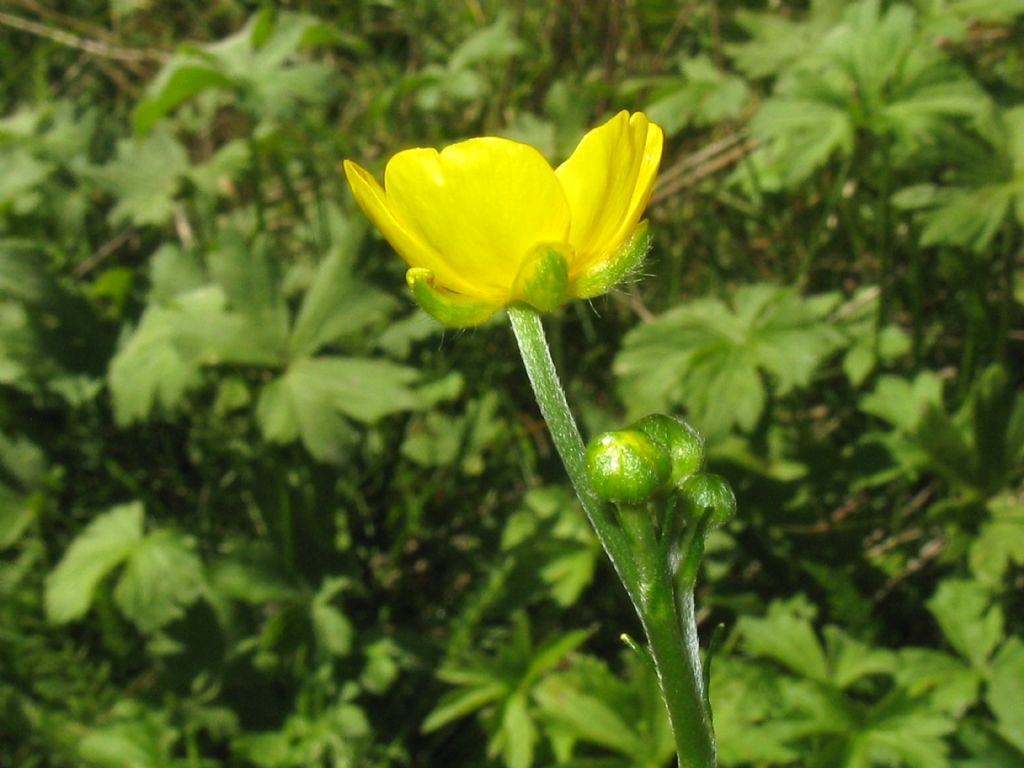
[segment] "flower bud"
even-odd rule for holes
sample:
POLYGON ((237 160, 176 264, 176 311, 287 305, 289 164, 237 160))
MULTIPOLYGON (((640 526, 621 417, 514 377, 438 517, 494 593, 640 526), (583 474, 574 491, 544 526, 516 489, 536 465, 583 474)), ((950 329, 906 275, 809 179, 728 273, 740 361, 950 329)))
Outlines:
POLYGON ((627 504, 637 504, 645 501, 665 487, 671 472, 671 462, 668 453, 642 432, 630 428, 605 433, 593 439, 588 445, 585 457, 585 467, 594 490, 602 500, 627 504))
POLYGON ((699 519, 710 510, 711 514, 709 525, 714 527, 721 526, 735 515, 737 507, 735 496, 728 482, 718 474, 698 472, 693 474, 682 483, 680 490, 687 514, 693 520, 699 519))
POLYGON ((665 450, 669 454, 671 465, 669 484, 674 487, 679 486, 682 481, 703 467, 705 455, 704 439, 699 432, 682 420, 660 414, 651 414, 635 422, 630 428, 641 431, 665 450))

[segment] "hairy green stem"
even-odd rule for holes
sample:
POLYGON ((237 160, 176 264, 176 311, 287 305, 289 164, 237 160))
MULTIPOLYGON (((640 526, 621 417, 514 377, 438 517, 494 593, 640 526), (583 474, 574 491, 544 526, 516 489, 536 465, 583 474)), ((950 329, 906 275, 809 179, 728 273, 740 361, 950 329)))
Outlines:
POLYGON ((620 508, 620 518, 634 544, 633 554, 639 564, 639 593, 642 601, 637 610, 646 634, 675 738, 680 768, 705 768, 716 765, 716 750, 699 653, 699 646, 693 602, 693 584, 696 574, 696 562, 690 551, 702 552, 707 518, 689 523, 684 545, 684 567, 693 571, 690 581, 673 579, 670 562, 655 535, 651 511, 645 507, 624 507, 620 508), (677 584, 682 588, 677 600, 677 584))
POLYGON ((716 750, 701 668, 691 585, 677 601, 669 563, 653 532, 653 523, 644 510, 625 508, 620 518, 594 494, 585 470, 584 445, 561 386, 549 350, 539 314, 531 307, 518 304, 508 307, 508 314, 531 385, 558 452, 584 509, 604 549, 631 599, 645 631, 674 735, 680 768, 716 768, 716 750))
POLYGON ((585 474, 583 442, 564 395, 549 349, 540 317, 536 310, 526 305, 512 305, 507 311, 533 391, 558 453, 590 522, 635 605, 640 597, 633 589, 639 582, 636 564, 631 557, 628 537, 615 520, 612 510, 595 495, 585 474))
POLYGON ((677 598, 668 584, 661 588, 653 591, 644 624, 675 739, 680 768, 714 768, 717 764, 717 755, 711 718, 702 671, 692 589, 687 589, 677 598))

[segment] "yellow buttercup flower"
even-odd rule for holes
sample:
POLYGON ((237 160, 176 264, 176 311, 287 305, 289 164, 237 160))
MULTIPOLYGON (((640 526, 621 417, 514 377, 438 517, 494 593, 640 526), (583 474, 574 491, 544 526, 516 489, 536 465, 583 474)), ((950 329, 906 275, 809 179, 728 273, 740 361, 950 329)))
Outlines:
POLYGON ((511 302, 524 301, 543 311, 553 309, 569 298, 602 294, 636 267, 646 251, 646 226, 640 219, 649 199, 662 154, 663 132, 642 113, 622 112, 585 135, 570 157, 554 169, 534 147, 511 140, 493 137, 476 138, 453 144, 440 151, 420 147, 399 152, 387 163, 383 187, 361 166, 347 159, 343 166, 357 203, 410 268, 406 277, 419 304, 442 322, 455 326, 475 325, 511 302))

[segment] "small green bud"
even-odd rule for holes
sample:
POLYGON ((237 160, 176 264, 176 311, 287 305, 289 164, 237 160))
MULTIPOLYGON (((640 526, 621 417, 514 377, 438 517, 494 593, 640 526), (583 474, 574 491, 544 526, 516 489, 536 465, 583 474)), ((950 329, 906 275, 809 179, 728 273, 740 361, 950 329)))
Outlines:
POLYGON ((710 526, 716 527, 724 524, 735 515, 737 507, 735 496, 728 482, 716 473, 697 472, 688 477, 679 488, 691 520, 698 519, 709 509, 711 510, 710 526))
POLYGON ((688 477, 703 467, 705 455, 705 442, 699 432, 682 420, 660 414, 651 414, 640 419, 629 427, 642 432, 668 452, 671 462, 670 486, 676 487, 688 477))
POLYGON ((664 487, 670 477, 671 465, 668 453, 643 433, 637 430, 627 429, 604 433, 591 440, 586 450, 585 461, 586 470, 596 494, 603 500, 628 504, 637 504, 645 501, 664 487))

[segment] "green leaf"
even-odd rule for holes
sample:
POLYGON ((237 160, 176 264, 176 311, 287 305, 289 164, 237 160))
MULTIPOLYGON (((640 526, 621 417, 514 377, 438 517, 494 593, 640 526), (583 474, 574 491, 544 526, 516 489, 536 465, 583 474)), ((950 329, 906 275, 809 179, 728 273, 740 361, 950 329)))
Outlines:
POLYGON ((970 547, 969 558, 972 574, 987 586, 994 587, 1000 585, 1011 564, 1024 565, 1024 501, 1019 494, 1006 493, 989 500, 986 506, 992 518, 983 524, 970 547))
POLYGON ((710 692, 714 721, 722 765, 752 764, 767 761, 773 764, 787 764, 798 759, 800 753, 797 747, 790 745, 805 727, 800 721, 791 718, 778 689, 780 679, 776 671, 763 664, 744 661, 734 657, 722 656, 714 659, 710 692))
POLYGON ((351 623, 345 616, 331 601, 348 586, 348 580, 343 578, 330 578, 325 580, 312 602, 311 617, 313 628, 319 647, 331 656, 345 656, 350 652, 354 633, 351 623))
MULTIPOLYGON (((541 579, 548 585, 552 599, 565 608, 574 605, 583 591, 593 580, 595 569, 601 553, 600 546, 577 500, 573 498, 564 500, 556 509, 557 515, 549 536, 537 543, 542 554, 547 554, 546 561, 537 569, 541 579)), ((531 491, 526 500, 531 512, 536 508, 538 502, 531 491)))
POLYGON ((767 159, 771 169, 779 168, 784 185, 791 186, 802 181, 837 153, 848 155, 853 149, 855 131, 847 113, 842 107, 830 103, 824 98, 817 100, 812 92, 805 95, 806 88, 785 96, 774 97, 765 101, 751 120, 751 132, 764 142, 765 147, 756 153, 767 159))
POLYGON ((158 248, 149 259, 149 276, 151 287, 149 301, 161 304, 166 304, 176 297, 202 287, 209 282, 205 271, 194 253, 184 250, 173 243, 165 243, 158 248))
POLYGON ((892 200, 898 207, 920 211, 918 218, 924 226, 921 237, 923 244, 950 244, 969 248, 979 254, 987 252, 1015 209, 1019 218, 1024 207, 1024 177, 1018 171, 1024 167, 1024 107, 998 112, 981 139, 972 136, 958 137, 946 141, 950 144, 949 154, 957 159, 951 173, 952 183, 948 186, 919 184, 900 191, 892 200))
POLYGON ((943 407, 942 382, 937 375, 929 371, 921 371, 912 381, 895 376, 887 375, 880 377, 873 391, 861 399, 860 408, 864 412, 881 418, 907 433, 914 433, 926 414, 932 409, 943 407))
POLYGON ((4 483, 0 483, 0 551, 15 544, 26 529, 33 521, 38 513, 30 497, 19 493, 4 483))
POLYGON ((575 630, 558 635, 546 642, 534 652, 523 678, 523 685, 530 685, 543 674, 562 661, 571 652, 583 644, 592 633, 587 630, 575 630))
POLYGON ((799 735, 817 734, 833 736, 830 746, 832 752, 846 751, 845 745, 858 728, 863 715, 863 707, 834 687, 819 682, 807 677, 797 678, 782 675, 778 687, 783 711, 787 711, 795 722, 791 727, 799 735))
POLYGON ((752 37, 747 42, 727 44, 726 49, 739 68, 751 77, 759 78, 782 73, 792 64, 805 58, 819 47, 825 35, 841 18, 847 3, 843 0, 812 0, 809 14, 804 19, 796 20, 776 12, 756 13, 740 9, 736 14, 735 21, 752 37))
POLYGON ((488 683, 467 689, 450 692, 444 696, 438 706, 427 715, 420 728, 422 733, 430 733, 443 727, 449 723, 462 718, 494 702, 503 699, 508 693, 507 685, 498 681, 488 683))
POLYGON ((279 368, 286 359, 286 319, 282 305, 266 307, 256 295, 239 299, 251 316, 228 310, 225 292, 218 285, 208 285, 177 296, 163 304, 150 303, 137 328, 111 361, 108 377, 114 400, 115 417, 121 425, 145 419, 157 405, 171 410, 180 402, 188 390, 200 383, 200 367, 229 364, 279 368))
POLYGON ((1008 393, 988 374, 977 380, 966 406, 954 417, 948 416, 942 404, 942 381, 933 373, 923 370, 912 382, 889 376, 881 377, 874 391, 861 399, 861 410, 892 423, 896 431, 869 433, 864 441, 883 444, 896 460, 894 477, 901 471, 915 474, 925 471, 944 477, 961 497, 968 499, 983 498, 1005 482, 1004 456, 1008 453, 1006 445, 1014 440, 1005 436, 1015 433, 1014 420, 1009 408, 1008 393))
POLYGON ((214 43, 200 46, 186 45, 165 65, 136 107, 133 120, 136 133, 144 133, 154 126, 159 119, 184 102, 211 88, 224 88, 234 91, 242 108, 253 114, 276 119, 289 115, 300 102, 321 102, 329 89, 333 70, 330 66, 302 62, 299 52, 306 47, 323 44, 341 45, 354 49, 365 48, 365 44, 355 36, 346 35, 311 15, 282 12, 275 15, 267 9, 254 15, 244 27, 232 36, 214 43))
POLYGON ((286 730, 278 731, 250 731, 237 736, 231 743, 232 752, 240 758, 247 760, 259 768, 277 768, 284 766, 295 765, 297 756, 292 744, 292 735, 286 730))
POLYGON ((1007 370, 999 365, 991 365, 977 376, 972 386, 967 404, 957 418, 970 420, 970 437, 976 465, 974 477, 978 486, 984 490, 994 492, 1003 488, 1017 466, 1016 455, 1018 445, 1013 444, 1021 439, 1015 432, 1019 426, 1016 422, 1024 411, 1024 396, 1012 384, 1007 370))
POLYGON ((502 714, 503 758, 507 768, 530 768, 533 764, 534 749, 537 738, 537 729, 528 711, 526 695, 522 694, 515 694, 506 701, 502 714))
POLYGON ((631 756, 643 755, 648 748, 646 743, 633 729, 634 719, 616 709, 613 702, 607 702, 597 697, 596 692, 580 690, 568 676, 560 675, 545 680, 537 689, 535 696, 546 717, 557 720, 560 726, 569 730, 575 738, 631 756))
POLYGON ((116 225, 128 222, 140 226, 150 225, 159 226, 166 224, 171 217, 179 182, 189 167, 188 157, 184 149, 169 130, 155 131, 143 138, 118 141, 116 160, 91 170, 90 174, 97 184, 115 197, 116 203, 109 216, 111 223, 116 225))
POLYGON ((934 407, 927 409, 919 424, 915 438, 928 455, 928 463, 931 469, 944 477, 956 486, 973 491, 982 487, 978 457, 963 430, 942 411, 934 407))
POLYGON ((830 676, 826 657, 810 622, 796 614, 788 603, 774 602, 769 608, 769 612, 764 618, 744 617, 739 621, 739 629, 742 634, 746 651, 753 656, 762 656, 775 660, 791 671, 800 676, 823 682, 828 680, 830 676))
POLYGON ((0 164, 4 171, 0 175, 0 214, 10 210, 19 215, 29 214, 39 204, 41 199, 37 187, 41 186, 55 169, 52 164, 39 160, 27 151, 9 150, 0 147, 0 164))
POLYGON ((985 697, 986 702, 996 716, 998 730, 1002 735, 1024 753, 1024 671, 1024 641, 1017 637, 1011 637, 1000 649, 992 661, 991 675, 985 697))
POLYGON ((429 337, 443 333, 448 330, 429 315, 424 312, 418 310, 399 320, 393 321, 375 340, 376 346, 391 356, 401 359, 407 358, 412 350, 415 343, 429 337))
POLYGON ((52 256, 41 242, 0 238, 0 381, 34 397, 57 396, 70 405, 80 405, 95 398, 97 383, 112 340, 98 315, 96 304, 81 289, 59 280, 51 270, 52 256))
POLYGON ((694 416, 694 420, 711 435, 720 435, 734 425, 748 432, 753 430, 763 410, 766 397, 765 387, 760 377, 757 367, 745 352, 737 349, 720 347, 700 349, 691 359, 692 368, 683 387, 686 406, 694 416))
MULTIPOLYGON (((1003 124, 1006 132, 1006 149, 1013 168, 1019 172, 1024 166, 1024 105, 1018 105, 1002 113, 1003 124)), ((1024 0, 1014 0, 1020 3, 1024 8, 1024 0)))
POLYGON ((292 602, 299 598, 297 588, 289 580, 267 544, 241 547, 227 553, 210 564, 208 580, 215 595, 252 604, 292 602))
POLYGON ((789 438, 779 426, 775 425, 769 428, 763 442, 735 435, 726 436, 717 440, 709 446, 709 460, 728 462, 745 471, 750 472, 781 482, 793 482, 807 475, 808 466, 787 454, 792 453, 793 447, 789 442, 789 438))
POLYGON ((1024 14, 1024 0, 947 0, 946 5, 949 13, 973 22, 1006 23, 1013 21, 1014 17, 1024 14))
POLYGON ((950 644, 977 669, 985 667, 990 656, 1003 635, 1004 619, 1000 606, 991 604, 991 596, 982 585, 970 581, 946 580, 940 584, 939 588, 927 604, 950 644))
MULTIPOLYGON (((293 393, 288 381, 282 377, 269 383, 263 387, 257 405, 257 419, 264 438, 274 443, 287 443, 296 440, 300 435, 301 424, 296 407, 293 402, 293 393)), ((344 432, 344 424, 340 423, 336 426, 344 432)))
POLYGON ((402 655, 402 650, 391 638, 382 638, 371 643, 363 648, 366 664, 360 676, 360 683, 369 692, 379 694, 386 692, 399 677, 401 670, 400 663, 402 655))
POLYGON ((896 656, 888 650, 873 648, 848 635, 839 628, 829 626, 824 629, 824 633, 828 655, 831 681, 838 689, 845 690, 864 677, 879 675, 891 675, 897 670, 898 662, 896 656))
POLYGON ((739 287, 730 306, 714 299, 703 299, 678 307, 628 333, 614 365, 622 393, 632 415, 668 410, 678 402, 688 407, 693 421, 710 434, 721 434, 734 425, 751 431, 762 413, 767 391, 760 372, 766 373, 781 395, 810 383, 816 368, 843 343, 843 336, 827 319, 837 300, 831 294, 805 300, 790 289, 763 284, 739 287))
MULTIPOLYGON (((604 661, 581 654, 574 654, 565 669, 550 675, 533 691, 548 733, 570 743, 577 741, 619 752, 624 760, 608 760, 608 766, 664 766, 675 753, 673 737, 654 668, 648 659, 631 652, 623 654, 624 678, 612 673, 604 661)), ((587 766, 587 762, 582 759, 569 765, 587 766)))
POLYGON ((119 22, 123 19, 148 8, 152 5, 153 0, 110 0, 110 13, 119 22))
POLYGON ((16 543, 25 530, 36 518, 44 504, 47 475, 46 457, 38 446, 24 438, 12 438, 0 432, 0 551, 16 543))
POLYGON ((244 139, 233 139, 220 146, 207 160, 190 168, 187 173, 188 180, 196 187, 197 191, 210 198, 233 198, 236 194, 236 182, 242 179, 252 166, 252 146, 244 139))
POLYGON ((707 125, 738 118, 750 97, 749 89, 741 78, 723 72, 707 57, 700 56, 685 61, 682 66, 683 77, 670 79, 655 90, 653 101, 644 108, 644 112, 670 136, 677 133, 689 124, 707 125))
POLYGON ((290 351, 296 355, 311 355, 326 345, 346 335, 354 333, 387 317, 398 304, 393 298, 353 278, 351 259, 338 247, 320 263, 313 281, 304 298, 296 318, 289 343, 290 351))
POLYGON ((751 131, 762 140, 761 158, 769 158, 769 167, 787 186, 799 183, 837 154, 850 158, 864 133, 895 142, 901 152, 912 152, 933 139, 936 132, 955 116, 981 120, 989 114, 989 101, 983 90, 921 31, 912 8, 904 4, 882 6, 878 0, 864 0, 846 5, 841 23, 826 32, 822 27, 820 42, 803 42, 803 53, 780 77, 773 92, 751 119, 751 131))
POLYGON ((316 603, 313 608, 312 619, 314 629, 319 645, 329 654, 333 656, 344 656, 350 653, 353 633, 351 624, 345 616, 336 608, 327 604, 316 603))
POLYGON ((958 116, 980 118, 990 106, 983 90, 971 80, 961 79, 948 82, 940 82, 923 85, 902 98, 888 105, 881 113, 909 138, 924 140, 929 139, 936 121, 943 118, 947 119, 958 116))
MULTIPOLYGON (((199 362, 180 351, 175 344, 174 312, 158 307, 148 309, 135 332, 112 360, 108 377, 113 399, 115 418, 119 424, 124 425, 146 418, 155 406, 160 405, 169 409, 177 405, 187 391, 199 382, 199 362)), ((183 305, 186 310, 204 308, 209 297, 196 295, 183 305)))
POLYGON ((961 660, 949 654, 928 648, 905 647, 897 651, 898 662, 894 677, 900 687, 913 697, 927 696, 934 711, 949 714, 957 718, 961 717, 977 700, 981 677, 978 672, 967 665, 961 660))
POLYGON ((955 768, 1006 768, 1006 766, 1015 766, 1024 762, 1024 750, 1017 749, 997 732, 994 724, 987 718, 965 718, 956 732, 956 742, 971 757, 954 763, 955 768))
POLYGON ((138 103, 133 114, 133 126, 136 134, 144 134, 152 128, 158 120, 183 102, 210 88, 229 87, 233 80, 214 65, 195 60, 176 58, 170 61, 150 83, 144 96, 138 103))
POLYGON ((52 280, 42 265, 43 256, 40 252, 37 244, 30 240, 0 239, 0 297, 27 304, 41 304, 55 298, 55 287, 52 280))
POLYGON ((503 61, 524 52, 524 44, 515 34, 512 25, 511 15, 500 13, 493 23, 474 32, 452 51, 448 60, 448 68, 454 72, 485 61, 503 61))
MULTIPOLYGON (((458 415, 436 411, 429 411, 411 422, 401 448, 403 455, 422 466, 439 467, 455 464, 467 475, 481 475, 485 469, 485 451, 506 434, 507 423, 498 416, 500 398, 496 392, 490 391, 482 397, 465 403, 465 412, 458 415)), ((461 390, 462 379, 442 380, 436 394, 446 400, 456 398, 461 390), (453 388, 446 391, 447 385, 453 388)), ((420 395, 430 401, 431 390, 420 389, 420 395)))
POLYGON ((84 730, 76 745, 76 756, 85 765, 96 768, 167 768, 168 756, 164 745, 168 737, 169 724, 162 718, 137 706, 123 706, 119 717, 112 722, 103 723, 97 727, 84 730))
POLYGON ((949 716, 932 711, 927 698, 914 698, 897 689, 871 709, 866 727, 856 740, 862 744, 866 760, 865 765, 904 765, 910 768, 929 768, 947 764, 948 747, 944 738, 955 729, 955 721, 949 716))
POLYGON ((151 533, 135 544, 126 562, 114 592, 115 601, 123 613, 144 633, 151 633, 183 615, 185 608, 198 597, 204 583, 202 563, 194 551, 194 539, 170 530, 159 530, 151 533))
POLYGON ((911 349, 911 341, 907 334, 896 325, 890 325, 880 330, 877 334, 871 329, 866 328, 858 333, 856 327, 850 327, 851 343, 843 359, 843 370, 853 387, 860 387, 880 362, 891 362, 907 354, 911 349))
POLYGON ((287 442, 299 437, 313 456, 325 462, 337 462, 345 456, 345 449, 354 437, 348 419, 367 424, 399 411, 419 409, 422 401, 411 387, 419 380, 415 370, 388 361, 354 358, 323 357, 296 360, 282 376, 265 387, 258 402, 257 417, 264 436, 270 441, 287 442))
POLYGON ((82 617, 88 611, 100 581, 129 557, 142 537, 143 519, 143 505, 137 501, 112 508, 94 518, 86 528, 76 537, 46 581, 45 596, 45 607, 48 620, 54 623, 65 623, 82 617))
MULTIPOLYGON (((223 315, 224 297, 219 289, 203 288, 181 296, 168 306, 152 305, 145 312, 137 328, 111 361, 108 378, 113 398, 115 418, 122 425, 145 419, 157 404, 169 409, 176 407, 188 390, 199 383, 199 373, 203 352, 202 346, 209 343, 210 338, 202 333, 203 329, 212 332, 223 315)), ((234 333, 244 332, 247 328, 240 324, 234 333)))
POLYGON ((415 103, 418 108, 428 113, 437 111, 446 100, 461 102, 477 100, 483 98, 486 92, 487 83, 483 76, 472 69, 462 69, 454 70, 431 63, 418 72, 399 81, 397 91, 415 91, 415 103))
MULTIPOLYGON (((993 240, 1001 228, 1013 202, 1014 189, 1006 185, 987 185, 974 188, 958 188, 936 189, 927 206, 927 211, 920 216, 924 226, 921 236, 922 245, 950 244, 967 247, 978 253, 983 252, 991 246, 993 240)), ((916 190, 912 188, 899 192, 893 199, 894 204, 905 209, 922 208, 911 194, 916 190)))
POLYGON ((284 351, 288 332, 289 317, 281 286, 280 261, 270 253, 270 245, 266 237, 260 237, 250 244, 236 230, 226 229, 221 232, 217 247, 209 256, 210 274, 223 289, 232 310, 244 316, 250 328, 257 329, 263 343, 276 350, 284 351))

